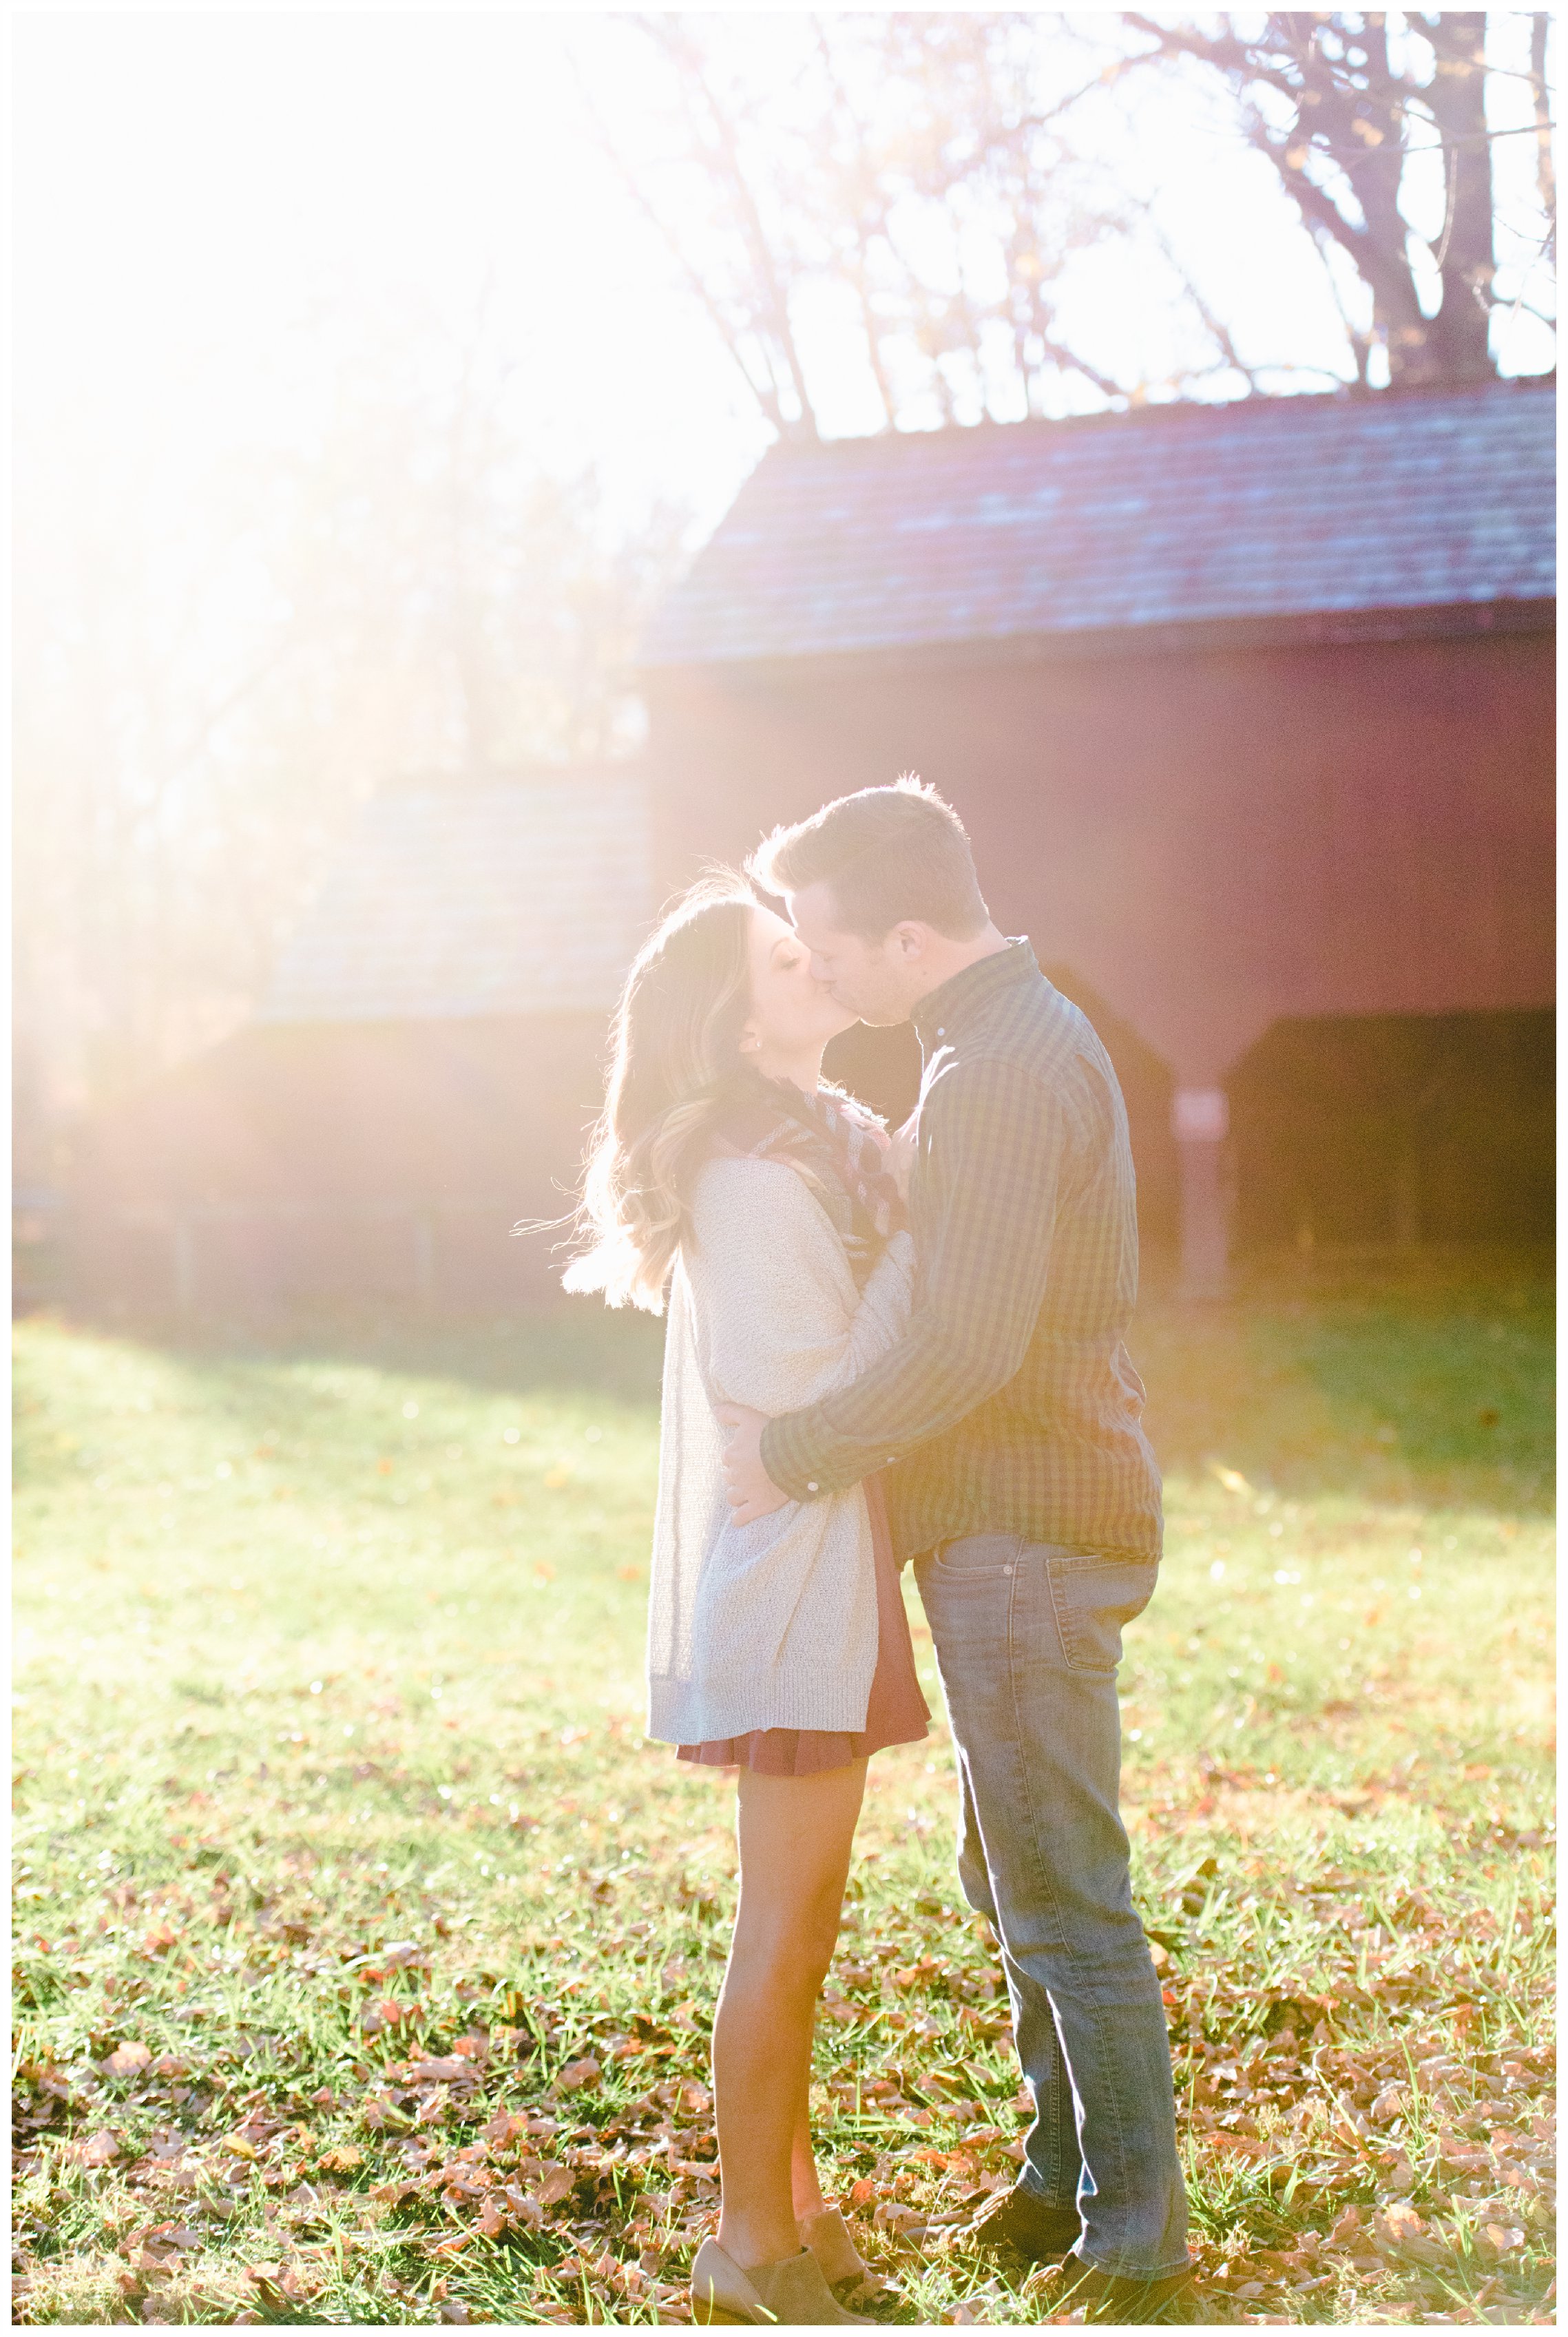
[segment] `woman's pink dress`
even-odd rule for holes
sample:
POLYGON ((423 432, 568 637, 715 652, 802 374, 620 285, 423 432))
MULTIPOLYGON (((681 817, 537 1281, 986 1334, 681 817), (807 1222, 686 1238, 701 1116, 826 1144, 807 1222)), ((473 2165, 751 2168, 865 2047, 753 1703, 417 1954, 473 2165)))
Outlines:
POLYGON ((759 1729, 740 1736, 678 1747, 679 1759, 715 1766, 743 1766, 767 1775, 804 1775, 841 1766, 894 1744, 917 1742, 927 1735, 930 1714, 916 1676, 913 1648, 880 1482, 874 1475, 862 1481, 873 1533, 879 1639, 864 1729, 858 1733, 783 1728, 759 1729))

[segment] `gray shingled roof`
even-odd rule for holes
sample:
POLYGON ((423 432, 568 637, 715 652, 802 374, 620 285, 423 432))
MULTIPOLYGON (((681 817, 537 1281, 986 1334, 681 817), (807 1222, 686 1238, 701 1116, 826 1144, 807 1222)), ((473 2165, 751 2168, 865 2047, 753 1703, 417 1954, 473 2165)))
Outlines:
POLYGON ((652 850, 646 785, 636 768, 595 768, 498 781, 434 783, 389 790, 370 800, 318 895, 283 952, 260 1014, 268 1022, 332 1022, 487 1016, 611 1008, 652 916, 652 850))
POLYGON ((738 661, 1250 620, 1328 617, 1336 612, 1437 610, 1554 595, 1554 386, 1495 383, 1457 392, 1252 398, 1232 406, 1161 406, 1130 414, 771 448, 652 626, 642 657, 645 667, 738 661))

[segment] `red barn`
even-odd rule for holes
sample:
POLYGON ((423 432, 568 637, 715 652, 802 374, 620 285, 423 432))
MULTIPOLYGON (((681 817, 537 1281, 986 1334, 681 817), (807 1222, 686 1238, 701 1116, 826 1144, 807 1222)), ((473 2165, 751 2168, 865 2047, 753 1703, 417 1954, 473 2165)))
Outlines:
MULTIPOLYGON (((993 911, 1095 1019, 1127 1091, 1145 1232, 1180 1239, 1187 1287, 1214 1289, 1230 1245, 1544 1235, 1552 1211, 1553 388, 1501 383, 1456 392, 1298 397, 773 449, 668 603, 646 646, 647 764, 389 788, 370 805, 248 1029, 95 1120, 74 1178, 77 1287, 135 1303, 239 1309, 311 1295, 403 1297, 504 1312, 548 1288, 548 1244, 509 1239, 515 1219, 558 1213, 599 1100, 607 1012, 660 896, 708 856, 740 857, 771 825, 912 767, 943 787, 969 824, 993 911)), ((912 1097, 917 1067, 908 1032, 849 1034, 832 1066, 896 1111, 912 1097)))
MULTIPOLYGON (((1305 396, 773 448, 662 611, 644 652, 661 878, 670 880, 841 793, 916 769, 946 793, 969 825, 992 910, 1094 1014, 1125 1076, 1142 1182, 1157 1217, 1173 1143, 1187 1287, 1218 1285, 1233 1223, 1254 1240, 1544 1234, 1549 1228, 1553 788, 1554 386, 1533 381, 1428 393, 1305 396)), ((911 1092, 908 1041, 860 1046, 859 1067, 893 1103, 911 1092)))

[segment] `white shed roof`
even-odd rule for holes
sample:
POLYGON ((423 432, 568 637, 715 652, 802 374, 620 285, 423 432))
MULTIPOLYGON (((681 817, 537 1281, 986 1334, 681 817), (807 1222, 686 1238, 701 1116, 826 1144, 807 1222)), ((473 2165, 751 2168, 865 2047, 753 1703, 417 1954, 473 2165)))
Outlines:
POLYGON ((280 956, 260 1016, 270 1022, 385 1021, 609 1011, 653 914, 649 805, 643 775, 631 765, 570 768, 514 777, 405 784, 379 794, 366 806, 348 842, 280 956))

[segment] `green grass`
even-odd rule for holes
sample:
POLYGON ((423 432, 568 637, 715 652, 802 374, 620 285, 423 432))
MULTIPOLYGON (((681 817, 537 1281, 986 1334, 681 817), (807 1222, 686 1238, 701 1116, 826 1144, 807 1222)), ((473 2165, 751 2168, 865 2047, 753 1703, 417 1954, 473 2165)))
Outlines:
MULTIPOLYGON (((581 1309, 505 1330, 324 1326, 270 1344, 157 1345, 36 1319, 19 1332, 17 1558, 19 2316, 32 2321, 642 2322, 681 2317, 681 2271, 714 2206, 705 2045, 731 1905, 730 1789, 641 1738, 641 1638, 656 1439, 658 1328, 581 1309)), ((1167 1985, 1199 2259, 1231 2318, 1320 2322, 1550 2320, 1550 1318, 1546 1286, 1507 1262, 1368 1286, 1259 1285, 1232 1309, 1194 1315, 1152 1302, 1134 1339, 1168 1474, 1169 1556, 1157 1600, 1127 1637, 1127 1798, 1142 1902, 1167 1985)), ((953 1879, 949 1755, 942 1736, 877 1757, 818 2048, 818 2127, 833 2180, 920 2320, 1043 2318, 1040 2282, 1004 2280, 965 2248, 964 2221, 1015 2167, 1020 2102, 993 1958, 953 1879)))

